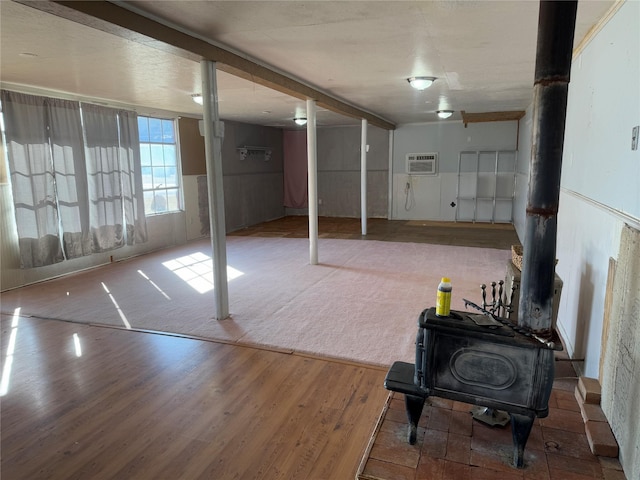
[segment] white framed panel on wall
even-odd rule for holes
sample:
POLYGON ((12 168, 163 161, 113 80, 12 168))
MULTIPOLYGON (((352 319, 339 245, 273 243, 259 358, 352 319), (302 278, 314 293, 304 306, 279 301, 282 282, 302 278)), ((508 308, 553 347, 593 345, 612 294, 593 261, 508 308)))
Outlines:
POLYGON ((515 191, 517 151, 464 151, 459 153, 459 161, 456 221, 511 223, 513 219, 513 203, 515 191), (473 210, 473 214, 469 213, 473 210))
POLYGON ((480 222, 484 222, 491 223, 494 219, 494 203, 492 198, 490 199, 478 198, 476 205, 476 212, 475 221, 480 222))
POLYGON ((471 222, 475 220, 476 214, 475 210, 476 204, 475 200, 465 200, 463 199, 458 201, 457 210, 457 221, 466 221, 471 222))
POLYGON ((513 207, 513 200, 504 200, 496 199, 495 203, 494 214, 494 223, 512 223, 513 207))

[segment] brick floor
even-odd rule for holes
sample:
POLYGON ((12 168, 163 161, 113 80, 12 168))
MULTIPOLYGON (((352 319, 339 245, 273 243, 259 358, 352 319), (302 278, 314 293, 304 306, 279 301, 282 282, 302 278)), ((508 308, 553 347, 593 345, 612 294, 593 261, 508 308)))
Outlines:
POLYGON ((585 424, 587 438, 592 452, 598 455, 608 457, 617 457, 619 449, 615 438, 607 422, 591 421, 587 421, 585 424))
POLYGON ((584 480, 589 479, 626 480, 618 459, 601 457, 592 454, 585 430, 584 420, 574 394, 578 379, 567 376, 556 378, 549 404, 550 412, 548 418, 536 420, 526 446, 524 468, 518 469, 512 466, 513 448, 510 423, 505 427, 490 427, 473 419, 469 413, 473 405, 436 398, 427 399, 419 425, 417 444, 412 446, 407 443, 407 423, 403 395, 396 393, 390 394, 379 428, 374 434, 357 478, 361 480, 457 480, 584 480))
POLYGON ((586 403, 596 404, 600 404, 601 396, 601 388, 599 383, 597 379, 590 378, 586 377, 579 377, 578 387, 582 397, 586 403))

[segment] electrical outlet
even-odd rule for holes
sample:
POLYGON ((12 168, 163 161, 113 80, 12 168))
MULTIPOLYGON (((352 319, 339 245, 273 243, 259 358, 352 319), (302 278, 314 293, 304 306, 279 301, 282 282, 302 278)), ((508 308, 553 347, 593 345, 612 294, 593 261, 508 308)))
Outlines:
POLYGON ((640 126, 634 126, 632 130, 632 150, 638 150, 638 145, 640 130, 640 126))

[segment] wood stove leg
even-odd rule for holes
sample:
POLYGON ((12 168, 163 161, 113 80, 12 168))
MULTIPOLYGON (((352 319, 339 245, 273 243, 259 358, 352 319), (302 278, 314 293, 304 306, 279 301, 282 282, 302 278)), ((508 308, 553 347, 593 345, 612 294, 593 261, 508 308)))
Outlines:
POLYGON ((405 403, 408 421, 409 421, 408 434, 408 443, 412 445, 416 443, 417 435, 417 426, 420 419, 425 401, 425 398, 417 396, 405 394, 405 403))
POLYGON ((513 463, 515 467, 520 468, 524 467, 524 450, 534 422, 535 417, 531 416, 512 413, 511 415, 513 443, 514 445, 514 456, 513 463))

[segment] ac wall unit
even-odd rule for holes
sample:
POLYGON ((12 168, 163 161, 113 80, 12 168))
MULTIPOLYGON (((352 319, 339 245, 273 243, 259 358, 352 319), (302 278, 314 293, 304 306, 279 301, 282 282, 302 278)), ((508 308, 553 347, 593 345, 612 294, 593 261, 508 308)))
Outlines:
POLYGON ((438 153, 412 153, 406 155, 406 172, 411 175, 437 175, 437 169, 438 153))

